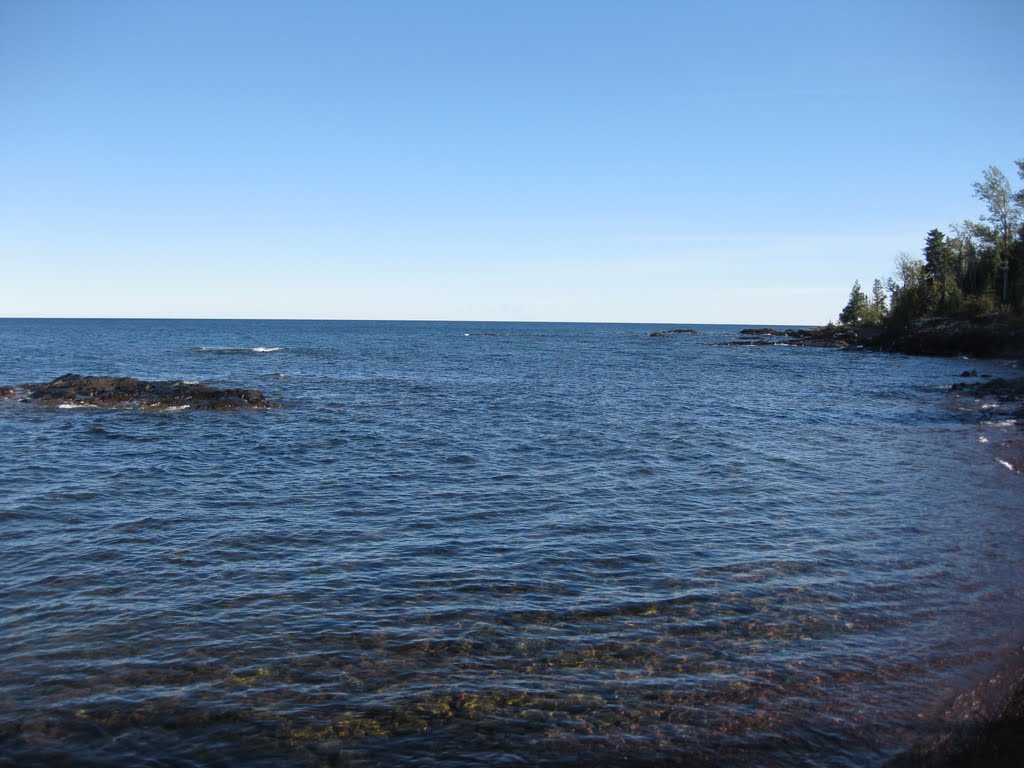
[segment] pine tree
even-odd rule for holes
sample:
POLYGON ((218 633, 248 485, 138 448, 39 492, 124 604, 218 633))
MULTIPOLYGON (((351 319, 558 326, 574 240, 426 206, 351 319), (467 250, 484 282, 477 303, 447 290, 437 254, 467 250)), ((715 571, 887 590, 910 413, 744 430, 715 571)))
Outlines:
POLYGON ((851 290, 849 301, 840 314, 839 318, 840 323, 850 325, 859 324, 864 321, 869 306, 867 297, 862 290, 858 279, 854 284, 851 290))
POLYGON ((954 283, 954 253, 948 242, 944 233, 936 228, 927 233, 925 246, 923 250, 925 261, 924 271, 930 290, 930 309, 944 310, 948 306, 952 288, 954 283))
POLYGON ((876 278, 873 283, 872 290, 872 297, 870 310, 871 320, 872 324, 879 325, 883 323, 886 317, 888 309, 887 304, 886 290, 881 281, 876 278))

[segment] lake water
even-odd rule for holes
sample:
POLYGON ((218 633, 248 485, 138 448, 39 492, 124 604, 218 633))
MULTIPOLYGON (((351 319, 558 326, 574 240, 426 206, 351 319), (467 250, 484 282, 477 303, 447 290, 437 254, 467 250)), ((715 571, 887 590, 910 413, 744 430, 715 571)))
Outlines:
POLYGON ((723 347, 739 327, 693 326, 700 334, 651 338, 658 326, 481 323, 1 320, 0 384, 46 380, 67 372, 191 380, 263 389, 281 408, 247 412, 154 412, 51 408, 0 401, 0 762, 12 765, 290 766, 295 765, 876 765, 974 713, 983 717, 1020 658, 1024 580, 1024 478, 994 461, 992 446, 1007 429, 999 414, 946 395, 965 367, 1005 376, 1007 364, 791 347, 723 347))

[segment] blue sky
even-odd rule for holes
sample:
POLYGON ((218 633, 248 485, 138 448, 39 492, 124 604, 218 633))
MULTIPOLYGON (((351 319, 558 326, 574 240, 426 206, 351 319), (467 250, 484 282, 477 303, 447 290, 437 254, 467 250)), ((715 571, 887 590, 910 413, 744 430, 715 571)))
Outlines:
POLYGON ((438 0, 179 2, 0 0, 0 316, 352 318, 814 324, 836 318, 853 281, 887 276, 899 251, 919 253, 927 230, 981 214, 970 185, 993 163, 1013 179, 1013 160, 1024 156, 1024 82, 1018 65, 1024 2, 671 2, 438 0))

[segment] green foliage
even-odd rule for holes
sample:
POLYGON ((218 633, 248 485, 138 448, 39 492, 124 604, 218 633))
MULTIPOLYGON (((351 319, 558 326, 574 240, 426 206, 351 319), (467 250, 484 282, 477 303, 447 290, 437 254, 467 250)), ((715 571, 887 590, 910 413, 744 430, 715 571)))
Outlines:
POLYGON ((887 315, 888 309, 887 303, 886 290, 881 281, 876 278, 873 283, 871 300, 865 312, 864 321, 864 325, 875 326, 883 324, 887 315))
POLYGON ((1003 304, 1008 305, 1011 299, 1010 292, 1013 244, 1021 226, 1022 216, 1018 193, 1013 192, 1009 182, 997 167, 991 166, 983 173, 983 181, 974 183, 975 196, 986 204, 987 211, 983 219, 988 223, 987 238, 993 252, 993 262, 999 274, 1000 294, 1003 304))
MULTIPOLYGON (((896 260, 894 273, 884 288, 880 280, 874 280, 870 301, 855 281, 849 300, 840 315, 840 322, 849 325, 881 325, 900 326, 926 316, 936 316, 972 318, 995 313, 1024 313, 1024 189, 1015 192, 1006 178, 994 165, 983 172, 983 179, 973 185, 975 196, 985 204, 986 209, 979 222, 968 220, 950 226, 951 237, 936 228, 926 234, 922 261, 902 252, 896 260)), ((1018 175, 1024 181, 1024 163, 1024 159, 1016 161, 1018 175)))
POLYGON ((967 295, 964 299, 960 314, 963 318, 975 318, 996 313, 999 305, 998 300, 994 292, 990 290, 983 293, 967 295))
POLYGON ((864 323, 869 307, 869 303, 867 297, 862 290, 859 281, 855 281, 851 291, 849 300, 846 306, 842 311, 839 316, 840 323, 846 325, 858 325, 864 323))

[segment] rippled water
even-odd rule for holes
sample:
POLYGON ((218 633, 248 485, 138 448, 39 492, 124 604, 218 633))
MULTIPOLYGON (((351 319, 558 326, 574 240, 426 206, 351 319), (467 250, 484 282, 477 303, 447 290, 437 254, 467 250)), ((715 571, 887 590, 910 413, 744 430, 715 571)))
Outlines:
MULTIPOLYGON (((1017 661, 1024 585, 1024 478, 995 463, 974 409, 961 410, 944 392, 966 365, 963 361, 799 348, 720 348, 739 328, 700 326, 701 335, 651 339, 648 326, 445 323, 0 320, 0 383, 47 380, 68 371, 258 387, 283 405, 274 411, 169 413, 50 409, 0 402, 0 762, 18 765, 533 765, 537 764, 880 765, 914 741, 947 729, 980 683, 1017 661)), ((979 372, 1003 373, 1002 363, 970 362, 979 372)))

